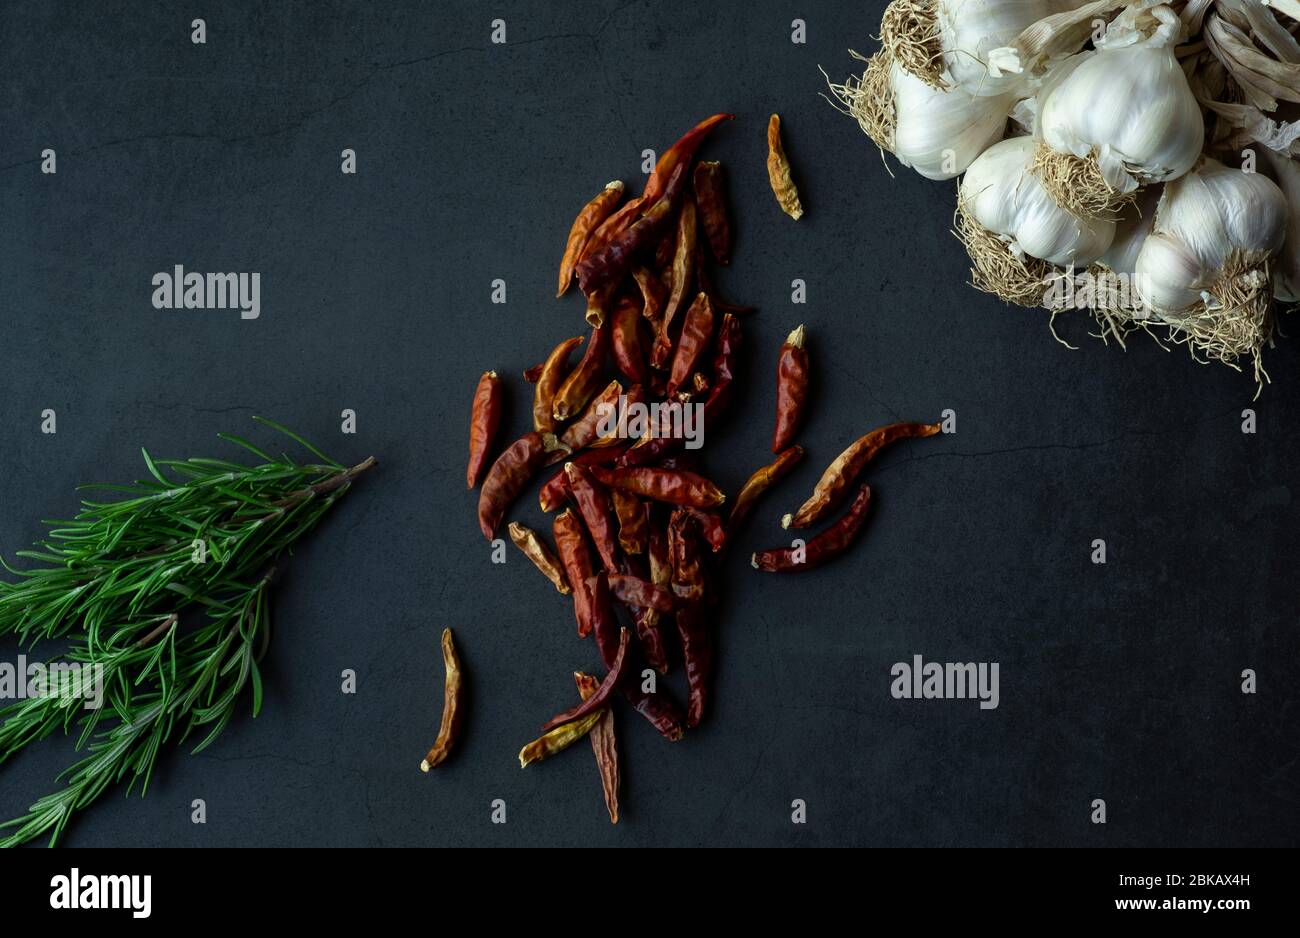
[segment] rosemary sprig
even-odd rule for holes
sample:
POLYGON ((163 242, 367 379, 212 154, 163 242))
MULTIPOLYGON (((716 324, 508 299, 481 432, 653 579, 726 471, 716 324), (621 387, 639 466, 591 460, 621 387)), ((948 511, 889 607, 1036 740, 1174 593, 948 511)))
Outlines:
POLYGON ((285 454, 276 459, 242 438, 223 434, 222 438, 254 454, 262 462, 254 467, 219 459, 155 459, 143 453, 150 478, 127 486, 87 486, 123 495, 114 501, 82 501, 82 511, 71 521, 47 521, 48 536, 17 556, 37 564, 21 571, 0 560, 17 581, 0 581, 0 636, 12 634, 26 647, 53 638, 72 642, 62 661, 103 668, 102 706, 88 710, 82 697, 54 694, 31 697, 0 709, 0 764, 34 741, 79 727, 77 749, 87 753, 58 777, 67 786, 38 800, 25 814, 0 826, 12 829, 0 846, 14 846, 48 834, 53 846, 75 812, 94 802, 110 785, 128 779, 128 794, 138 781, 144 794, 161 749, 173 740, 179 744, 198 731, 204 734, 194 753, 208 746, 227 724, 250 684, 254 717, 262 706, 262 682, 258 667, 271 635, 268 592, 282 558, 376 460, 345 468, 290 431, 263 418, 253 418, 299 443, 318 461, 300 464, 285 454))

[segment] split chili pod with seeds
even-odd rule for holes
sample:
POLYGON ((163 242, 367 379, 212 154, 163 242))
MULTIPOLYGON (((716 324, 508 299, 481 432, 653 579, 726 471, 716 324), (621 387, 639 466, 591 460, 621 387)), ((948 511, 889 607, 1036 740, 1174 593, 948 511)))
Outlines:
POLYGON ((778 358, 775 425, 772 443, 772 453, 779 453, 790 446, 802 421, 810 377, 805 327, 801 324, 791 332, 780 350, 778 358))
POLYGON ((487 464, 491 446, 500 425, 503 406, 502 383, 496 371, 488 371, 483 373, 476 388, 472 406, 469 443, 469 456, 467 472, 467 489, 473 489, 478 482, 487 464))

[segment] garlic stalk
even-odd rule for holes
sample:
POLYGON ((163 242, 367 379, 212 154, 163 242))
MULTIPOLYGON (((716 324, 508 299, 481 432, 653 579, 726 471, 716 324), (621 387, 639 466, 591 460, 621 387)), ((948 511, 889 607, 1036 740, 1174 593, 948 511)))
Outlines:
POLYGON ((1113 217, 1125 202, 1131 201, 1140 185, 1177 178, 1192 168, 1203 149, 1204 129, 1200 108, 1173 50, 1182 34, 1182 22, 1168 5, 1148 8, 1131 7, 1114 20, 1095 51, 1078 53, 1055 67, 1040 92, 1036 131, 1039 142, 1033 170, 1056 200, 1081 217, 1113 217))
POLYGON ((1054 267, 1087 268, 1112 244, 1116 224, 1110 219, 1081 219, 1055 201, 1029 171, 1035 145, 1031 137, 1014 137, 991 146, 972 163, 960 186, 958 213, 959 233, 975 266, 972 272, 974 285, 1011 303, 1026 306, 1042 305, 1046 281, 1055 274, 1054 267))
POLYGON ((1186 342, 1194 351, 1232 365, 1244 354, 1253 358, 1257 379, 1263 374, 1259 360, 1260 349, 1273 333, 1271 264, 1285 240, 1289 214, 1286 198, 1276 184, 1261 174, 1228 167, 1207 157, 1191 172, 1165 186, 1150 235, 1145 239, 1135 265, 1138 286, 1144 299, 1160 319, 1176 328, 1178 340, 1186 342))
POLYGON ((1012 97, 975 97, 960 89, 943 90, 924 83, 883 50, 866 60, 856 53, 850 53, 868 65, 861 78, 829 87, 840 103, 842 112, 855 118, 864 132, 883 150, 891 153, 904 165, 910 167, 930 180, 947 180, 962 174, 977 156, 1003 135, 1013 101, 1012 97))
POLYGON ((1274 266, 1274 288, 1276 298, 1290 304, 1300 303, 1300 164, 1295 159, 1262 147, 1256 147, 1255 151, 1262 169, 1281 189, 1289 207, 1287 231, 1283 247, 1276 259, 1274 266))

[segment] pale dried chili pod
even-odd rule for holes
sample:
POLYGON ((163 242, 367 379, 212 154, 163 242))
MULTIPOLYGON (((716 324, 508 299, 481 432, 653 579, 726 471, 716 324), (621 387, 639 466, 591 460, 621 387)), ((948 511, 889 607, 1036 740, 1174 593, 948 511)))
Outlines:
MULTIPOLYGON (((606 708, 601 718, 588 734, 601 777, 605 803, 612 823, 617 824, 619 815, 618 792, 620 785, 620 774, 615 733, 615 724, 612 711, 606 708)), ((597 691, 599 683, 594 677, 575 671, 574 676, 581 698, 586 701, 597 691)))
POLYGON ((559 593, 566 595, 572 593, 559 560, 536 532, 517 522, 511 522, 507 528, 513 542, 553 584, 559 593))
POLYGON ((567 367, 569 357, 573 350, 584 341, 582 336, 575 336, 559 343, 538 369, 534 392, 533 419, 534 429, 539 432, 554 432, 558 424, 553 412, 555 396, 570 374, 567 367))
POLYGON ((792 179, 790 166, 781 140, 779 115, 771 114, 767 130, 768 152, 767 165, 770 185, 783 212, 796 220, 802 217, 803 210, 797 189, 792 179))
POLYGON ((441 645, 445 668, 444 703, 439 734, 435 742, 420 765, 421 771, 427 772, 445 760, 456 742, 463 715, 461 707, 462 691, 462 678, 459 660, 450 628, 445 628, 442 634, 441 645))
POLYGON ((592 232, 612 213, 624 190, 624 184, 620 181, 612 181, 579 212, 572 225, 567 239, 560 266, 557 292, 556 297, 563 296, 572 281, 574 269, 592 232))

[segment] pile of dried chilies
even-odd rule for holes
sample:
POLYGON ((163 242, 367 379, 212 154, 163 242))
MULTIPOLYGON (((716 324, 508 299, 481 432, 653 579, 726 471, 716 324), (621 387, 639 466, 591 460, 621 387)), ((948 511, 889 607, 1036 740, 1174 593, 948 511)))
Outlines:
MULTIPOLYGON (((732 396, 744 307, 725 302, 714 285, 713 267, 730 263, 731 235, 720 163, 693 159, 708 133, 732 115, 719 114, 702 121, 663 154, 640 195, 620 205, 624 184, 612 181, 578 213, 564 246, 557 295, 565 294, 575 279, 584 295, 590 333, 577 365, 568 363, 585 338, 566 338, 524 376, 534 386, 533 429, 503 449, 483 475, 500 421, 503 392, 495 371, 484 374, 473 398, 468 479, 470 489, 482 478, 478 515, 483 536, 494 540, 508 508, 547 466, 558 467, 540 489, 539 506, 553 517, 554 551, 540 534, 515 521, 508 526, 511 539, 563 595, 572 595, 578 636, 592 635, 607 672, 602 681, 575 673, 581 701, 542 724, 543 734, 519 752, 521 766, 545 758, 590 734, 611 820, 617 822, 619 774, 611 706, 620 696, 670 741, 699 725, 709 707, 719 589, 716 564, 728 542, 764 492, 793 469, 805 452, 795 441, 807 402, 810 370, 803 325, 794 330, 780 350, 773 462, 755 471, 731 505, 719 486, 702 473, 679 418, 692 406, 707 430, 723 414, 732 396), (667 675, 679 652, 688 696, 684 710, 660 684, 642 682, 644 667, 667 675), (610 434, 607 426, 645 404, 645 433, 610 434)), ((908 423, 868 433, 831 465, 807 503, 786 524, 809 527, 843 504, 866 464, 881 447, 897 439, 931 435, 938 427, 908 423)), ((864 485, 843 517, 805 545, 755 554, 753 567, 781 573, 817 566, 845 550, 863 526, 870 494, 864 485)), ((776 115, 768 127, 772 185, 781 209, 797 218, 802 210, 780 146, 776 115)))

